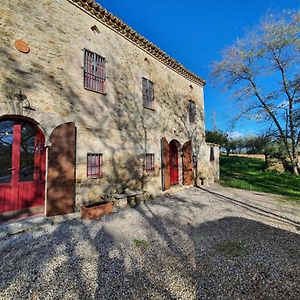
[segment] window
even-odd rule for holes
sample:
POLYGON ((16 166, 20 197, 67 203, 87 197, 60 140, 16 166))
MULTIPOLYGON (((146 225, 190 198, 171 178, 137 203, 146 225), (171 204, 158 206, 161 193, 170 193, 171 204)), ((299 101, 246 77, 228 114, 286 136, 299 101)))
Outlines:
POLYGON ((96 35, 100 34, 100 32, 99 28, 95 25, 94 24, 91 28, 91 29, 94 33, 96 35))
POLYGON ((154 83, 149 80, 145 78, 142 78, 142 84, 143 102, 143 106, 146 108, 154 110, 154 83))
POLYGON ((102 177, 103 173, 103 169, 102 171, 103 165, 103 155, 98 153, 88 153, 87 156, 87 176, 90 177, 102 177))
POLYGON ((196 115, 196 106, 195 102, 190 100, 189 103, 189 108, 188 106, 189 114, 189 119, 190 123, 195 123, 196 115))
POLYGON ((85 49, 84 52, 84 88, 93 91, 103 94, 105 89, 105 79, 106 81, 105 68, 106 60, 102 57, 97 54, 92 52, 85 49))
POLYGON ((194 165, 196 165, 198 160, 197 155, 198 154, 193 154, 192 157, 192 161, 194 165))
POLYGON ((148 173, 153 172, 154 170, 154 154, 152 153, 149 153, 145 154, 144 170, 148 173))
POLYGON ((212 163, 215 159, 214 152, 214 148, 212 147, 210 147, 210 160, 212 163))

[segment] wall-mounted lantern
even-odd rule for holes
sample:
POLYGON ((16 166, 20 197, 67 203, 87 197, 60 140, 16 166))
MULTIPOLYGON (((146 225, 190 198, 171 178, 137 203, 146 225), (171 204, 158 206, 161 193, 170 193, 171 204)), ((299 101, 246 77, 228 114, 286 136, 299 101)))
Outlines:
POLYGON ((26 109, 34 111, 36 110, 33 108, 32 108, 27 96, 25 94, 24 95, 20 89, 19 93, 15 94, 15 96, 17 100, 17 101, 21 103, 23 108, 26 109))

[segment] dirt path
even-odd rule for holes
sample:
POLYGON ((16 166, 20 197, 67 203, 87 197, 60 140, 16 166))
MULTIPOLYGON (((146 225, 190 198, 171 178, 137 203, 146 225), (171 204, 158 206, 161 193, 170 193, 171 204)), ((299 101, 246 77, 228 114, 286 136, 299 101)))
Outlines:
POLYGON ((85 222, 78 220, 61 223, 42 231, 23 234, 0 240, 0 299, 190 299, 300 299, 300 205, 276 199, 269 195, 226 188, 217 185, 204 189, 191 188, 171 195, 158 198, 134 209, 129 209, 103 221, 85 222))

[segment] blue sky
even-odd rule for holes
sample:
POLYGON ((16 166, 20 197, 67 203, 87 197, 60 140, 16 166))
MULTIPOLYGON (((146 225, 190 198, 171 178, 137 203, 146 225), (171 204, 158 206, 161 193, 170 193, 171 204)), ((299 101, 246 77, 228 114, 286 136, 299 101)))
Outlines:
MULTIPOLYGON (((196 74, 207 80, 207 84, 205 88, 205 100, 206 128, 211 130, 215 123, 218 129, 228 130, 228 124, 235 112, 235 105, 229 98, 229 94, 225 94, 217 87, 213 86, 209 75, 211 62, 219 60, 222 49, 232 44, 238 37, 242 37, 245 31, 255 25, 269 10, 281 11, 285 9, 300 9, 300 0, 216 0, 212 1, 196 0, 154 0, 150 1, 132 0, 121 1, 117 0, 98 0, 100 4, 154 43, 196 74)), ((262 124, 258 124, 253 121, 240 121, 233 130, 233 135, 256 133, 263 129, 262 124)))

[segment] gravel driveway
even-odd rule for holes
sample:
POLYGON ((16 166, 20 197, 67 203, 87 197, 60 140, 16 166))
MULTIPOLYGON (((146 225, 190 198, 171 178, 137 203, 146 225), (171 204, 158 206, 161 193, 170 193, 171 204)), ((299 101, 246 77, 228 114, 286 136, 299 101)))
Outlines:
POLYGON ((246 299, 300 299, 300 205, 270 195, 226 188, 215 185, 206 189, 190 188, 168 196, 161 197, 132 209, 125 210, 104 220, 92 222, 77 220, 61 223, 38 232, 32 232, 21 234, 0 240, 0 299, 246 299))

